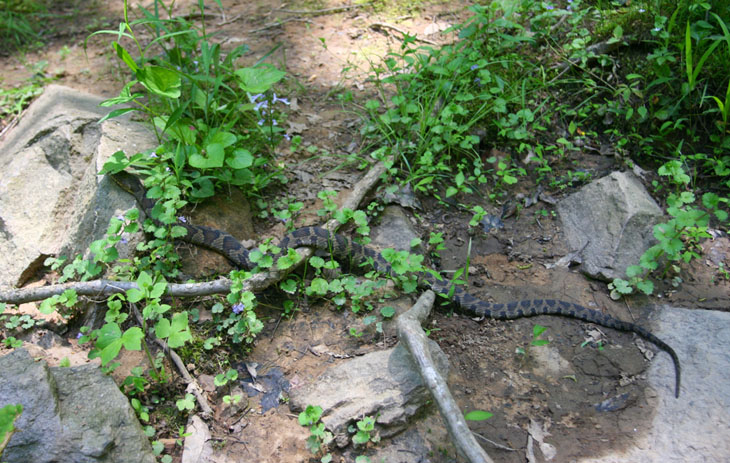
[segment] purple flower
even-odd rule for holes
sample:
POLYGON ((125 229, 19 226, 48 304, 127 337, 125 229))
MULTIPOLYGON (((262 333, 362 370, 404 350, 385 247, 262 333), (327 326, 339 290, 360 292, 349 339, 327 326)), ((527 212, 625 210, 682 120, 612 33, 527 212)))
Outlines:
POLYGON ((470 68, 472 71, 477 69, 480 67, 476 64, 472 65, 470 68))
POLYGON ((256 101, 256 100, 265 95, 262 93, 258 93, 260 94, 253 95, 249 95, 249 99, 251 103, 257 102, 256 101))
POLYGON ((181 223, 187 223, 187 219, 183 216, 179 216, 178 219, 181 223))
POLYGON ((151 158, 158 158, 158 155, 154 152, 153 152, 148 156, 151 158))
POLYGON ((290 135, 285 133, 283 136, 287 141, 290 141, 291 140, 291 136, 290 135))
POLYGON ((261 119, 256 123, 260 126, 262 126, 264 123, 265 122, 264 119, 261 119))
POLYGON ((279 125, 278 124, 278 123, 274 118, 272 121, 272 125, 275 126, 279 125))
POLYGON ((477 77, 477 78, 474 79, 474 83, 479 84, 481 83, 481 79, 477 77))
POLYGON ((261 108, 267 108, 268 106, 268 101, 264 100, 256 104, 254 108, 257 112, 261 110, 261 108))
POLYGON ((277 98, 276 94, 274 92, 273 97, 273 103, 275 103, 278 101, 279 101, 287 105, 290 105, 290 102, 285 98, 277 98))
POLYGON ((545 8, 548 10, 552 10, 555 8, 552 5, 548 4, 547 4, 545 8))
POLYGON ((77 332, 76 338, 77 340, 81 338, 83 335, 83 333, 79 332, 78 334, 77 332))
POLYGON ((123 222, 124 221, 124 217, 121 215, 117 215, 119 216, 114 217, 118 220, 123 222))
POLYGON ((128 244, 128 239, 124 237, 123 236, 120 240, 121 243, 124 244, 128 244))
POLYGON ((236 314, 240 314, 245 309, 245 305, 242 303, 237 303, 232 306, 232 311, 236 314))

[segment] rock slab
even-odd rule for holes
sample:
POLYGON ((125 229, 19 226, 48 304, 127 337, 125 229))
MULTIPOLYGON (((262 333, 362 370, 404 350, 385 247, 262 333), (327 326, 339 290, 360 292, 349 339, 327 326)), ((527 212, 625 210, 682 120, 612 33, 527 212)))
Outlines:
MULTIPOLYGON (((370 353, 338 364, 325 371, 315 382, 290 392, 290 406, 293 411, 301 411, 309 405, 317 405, 323 408, 322 423, 334 433, 337 446, 343 447, 349 443, 348 426, 365 416, 378 416, 377 421, 381 437, 389 437, 406 428, 409 418, 419 412, 431 398, 407 349, 400 344, 394 348, 370 353)), ((444 377, 448 377, 448 359, 436 344, 430 341, 431 353, 438 370, 444 377)))
POLYGON ((0 145, 0 286, 23 285, 42 264, 46 257, 64 255, 72 258, 77 254, 84 254, 91 242, 104 236, 110 218, 134 206, 134 199, 116 187, 110 187, 108 179, 97 175, 107 158, 119 149, 131 154, 157 146, 156 138, 147 128, 122 118, 97 123, 109 110, 98 106, 102 100, 98 97, 60 86, 51 85, 29 108, 19 124, 0 145))
POLYGON ((560 202, 557 207, 567 241, 573 250, 582 250, 582 271, 594 278, 610 282, 615 278, 624 278, 626 268, 631 265, 636 265, 644 251, 654 244, 653 226, 661 220, 663 214, 661 209, 646 191, 640 181, 632 173, 616 172, 591 183, 560 202))
POLYGON ((655 413, 650 428, 636 431, 643 436, 637 438, 635 447, 597 458, 583 459, 580 463, 628 463, 633 462, 656 463, 711 462, 727 461, 730 454, 730 416, 730 352, 727 347, 730 343, 730 313, 713 311, 693 310, 671 307, 663 307, 658 313, 653 332, 674 347, 682 363, 683 373, 680 397, 676 399, 672 392, 674 374, 671 359, 662 353, 653 361, 649 371, 649 384, 657 391, 653 399, 656 404, 655 413))
POLYGON ((127 400, 110 377, 102 374, 96 365, 87 365, 66 368, 49 366, 43 361, 36 362, 25 349, 18 349, 0 358, 0 404, 23 404, 24 411, 16 423, 18 430, 12 437, 3 454, 3 463, 52 463, 59 462, 90 463, 106 463, 127 462, 154 463, 155 459, 152 448, 127 400))

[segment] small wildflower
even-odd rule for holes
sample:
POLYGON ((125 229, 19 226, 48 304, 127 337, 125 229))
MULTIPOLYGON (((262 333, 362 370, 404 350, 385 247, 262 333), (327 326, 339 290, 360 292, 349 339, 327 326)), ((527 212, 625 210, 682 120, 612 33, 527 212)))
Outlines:
POLYGON ((83 333, 79 332, 78 334, 77 332, 76 338, 77 340, 81 338, 82 336, 83 338, 83 333))
POLYGON ((256 123, 260 126, 262 126, 264 123, 265 122, 264 119, 261 119, 256 123))
POLYGON ((265 95, 262 93, 258 93, 260 94, 253 95, 249 95, 249 99, 251 103, 255 103, 257 99, 265 95))
POLYGON ((149 156, 149 158, 158 158, 158 155, 154 152, 152 152, 149 156))
POLYGON ((196 126, 190 125, 189 128, 191 131, 195 131, 196 130, 195 127, 196 126))
POLYGON ((472 71, 477 69, 480 67, 476 64, 472 65, 470 68, 472 71))
POLYGON ((552 5, 548 4, 544 7, 548 10, 552 10, 555 8, 552 5))
POLYGON ((117 217, 116 215, 116 219, 120 221, 124 222, 125 219, 124 218, 122 215, 118 215, 117 217))
POLYGON ((171 172, 171 169, 169 167, 167 167, 165 168, 166 172, 169 172, 167 173, 171 172))
POLYGON ((277 126, 278 124, 277 120, 276 119, 272 119, 272 124, 273 126, 277 126))
POLYGON ((291 140, 291 136, 290 135, 285 133, 283 136, 287 141, 290 141, 291 140))
POLYGON ((179 216, 178 219, 181 223, 187 223, 187 219, 183 216, 179 216))
POLYGON ((245 305, 242 303, 237 303, 232 306, 232 311, 236 314, 240 314, 245 309, 245 305))
POLYGON ((658 32, 662 29, 660 27, 656 27, 654 28, 653 29, 654 32, 658 32))
POLYGON ((128 239, 124 237, 123 236, 120 240, 121 243, 126 245, 127 243, 128 245, 128 239))
POLYGON ((285 98, 277 98, 276 94, 274 92, 273 97, 273 103, 275 103, 278 101, 279 101, 287 105, 290 105, 290 102, 285 98))
POLYGON ((481 83, 481 79, 477 77, 477 78, 474 79, 474 83, 478 84, 479 86, 481 83))
POLYGON ((267 108, 268 106, 268 101, 264 100, 256 104, 254 108, 256 112, 257 111, 260 111, 262 107, 263 108, 267 108))
POLYGON ((644 13, 646 10, 642 8, 641 7, 638 11, 640 12, 638 13, 644 13))

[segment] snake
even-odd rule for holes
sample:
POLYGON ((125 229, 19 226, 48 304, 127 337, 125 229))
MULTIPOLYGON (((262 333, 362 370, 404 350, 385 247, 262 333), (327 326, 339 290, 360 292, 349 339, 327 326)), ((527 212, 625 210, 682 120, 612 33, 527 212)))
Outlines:
MULTIPOLYGON (((567 317, 625 332, 632 332, 652 343, 669 355, 673 361, 675 374, 675 397, 679 397, 681 377, 681 369, 679 357, 671 346, 640 325, 624 321, 607 314, 575 303, 552 299, 531 299, 499 303, 488 302, 474 296, 462 288, 440 280, 428 272, 415 272, 420 285, 448 298, 470 316, 500 320, 508 320, 541 315, 551 315, 567 317)), ((291 248, 307 247, 330 252, 336 259, 350 259, 357 264, 369 263, 380 274, 393 275, 391 264, 375 249, 358 243, 347 237, 317 226, 306 226, 289 232, 279 243, 280 252, 274 259, 291 248)), ((182 221, 176 224, 186 230, 186 235, 178 239, 213 250, 230 260, 236 267, 251 270, 257 266, 249 257, 249 251, 234 237, 227 232, 203 225, 195 225, 182 221)), ((124 171, 111 174, 112 180, 124 190, 133 195, 149 219, 156 200, 147 197, 145 188, 139 178, 124 171)))

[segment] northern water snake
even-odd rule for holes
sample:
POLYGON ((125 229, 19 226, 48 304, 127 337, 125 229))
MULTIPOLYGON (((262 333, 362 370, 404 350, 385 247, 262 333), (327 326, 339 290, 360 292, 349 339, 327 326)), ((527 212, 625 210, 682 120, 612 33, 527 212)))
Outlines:
MULTIPOLYGON (((635 333, 654 344, 669 354, 673 360, 675 371, 675 397, 679 396, 681 372, 679 359, 673 348, 641 326, 620 320, 592 309, 573 303, 551 299, 537 299, 516 301, 505 303, 490 303, 474 297, 459 286, 452 288, 450 284, 441 281, 426 273, 418 273, 418 278, 421 283, 436 292, 448 297, 465 312, 475 316, 501 320, 542 315, 559 315, 589 322, 617 330, 635 333)), ((392 274, 391 265, 376 250, 359 244, 344 236, 332 233, 320 227, 302 227, 288 234, 278 245, 285 254, 288 248, 311 247, 331 252, 335 257, 351 259, 357 263, 368 261, 379 273, 392 274)), ((249 251, 231 235, 223 231, 209 227, 182 223, 176 224, 186 229, 187 235, 182 240, 211 249, 223 255, 240 268, 251 269, 256 266, 249 258, 249 251)), ((145 189, 138 178, 124 171, 110 175, 116 183, 135 197, 149 217, 156 201, 146 197, 145 189)))

